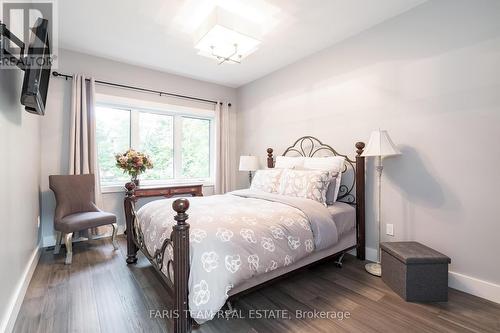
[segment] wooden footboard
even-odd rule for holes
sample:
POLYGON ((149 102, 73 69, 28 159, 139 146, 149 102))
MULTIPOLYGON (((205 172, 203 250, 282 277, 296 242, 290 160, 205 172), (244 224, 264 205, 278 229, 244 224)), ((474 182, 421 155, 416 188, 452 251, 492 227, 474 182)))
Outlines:
POLYGON ((176 223, 171 234, 171 238, 167 238, 162 245, 161 248, 156 250, 154 254, 150 254, 145 246, 142 231, 138 228, 135 214, 135 206, 136 198, 134 194, 135 184, 131 182, 126 184, 127 191, 124 203, 125 207, 126 223, 127 229, 126 233, 127 237, 127 264, 133 264, 137 262, 137 251, 141 250, 158 272, 169 288, 170 293, 174 299, 174 307, 173 311, 174 329, 174 333, 184 333, 191 332, 192 326, 192 320, 189 313, 188 294, 188 284, 190 267, 189 230, 190 226, 186 221, 188 217, 187 211, 189 207, 189 201, 183 198, 175 200, 172 205, 173 210, 177 213, 174 218, 176 223), (161 271, 164 265, 165 252, 169 246, 173 248, 173 260, 167 260, 166 275, 161 271), (173 278, 171 275, 171 270, 173 270, 173 278))

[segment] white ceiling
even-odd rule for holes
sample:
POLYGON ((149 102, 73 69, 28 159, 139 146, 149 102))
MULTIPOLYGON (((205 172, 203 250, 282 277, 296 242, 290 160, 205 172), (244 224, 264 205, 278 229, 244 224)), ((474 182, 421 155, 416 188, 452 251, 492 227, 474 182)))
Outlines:
POLYGON ((65 0, 59 2, 59 47, 172 73, 235 87, 245 84, 369 28, 425 2, 426 0, 169 0, 149 0, 145 1, 129 0, 65 0), (197 26, 216 5, 255 24, 259 29, 259 39, 263 42, 257 51, 244 59, 242 64, 228 64, 218 65, 215 60, 197 55, 194 37, 197 26))

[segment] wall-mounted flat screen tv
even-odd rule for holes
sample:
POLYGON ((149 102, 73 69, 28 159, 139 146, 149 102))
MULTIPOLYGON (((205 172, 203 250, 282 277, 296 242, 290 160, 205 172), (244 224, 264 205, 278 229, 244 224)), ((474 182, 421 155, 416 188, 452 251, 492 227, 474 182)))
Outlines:
POLYGON ((24 67, 25 73, 22 90, 21 101, 27 111, 35 114, 44 115, 50 76, 51 64, 51 60, 48 30, 48 20, 40 18, 38 18, 32 30, 27 55, 24 60, 24 67))

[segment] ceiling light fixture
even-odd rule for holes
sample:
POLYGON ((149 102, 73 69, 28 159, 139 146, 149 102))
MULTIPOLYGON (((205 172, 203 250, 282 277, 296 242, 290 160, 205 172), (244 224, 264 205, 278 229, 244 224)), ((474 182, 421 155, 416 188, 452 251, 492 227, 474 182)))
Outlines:
POLYGON ((242 57, 242 55, 238 53, 238 45, 234 43, 234 52, 227 56, 218 55, 215 50, 215 46, 213 44, 211 47, 212 52, 211 55, 219 60, 219 64, 221 64, 227 61, 238 63, 238 64, 242 62, 240 60, 242 57))
POLYGON ((208 18, 199 30, 198 36, 202 36, 196 42, 195 47, 200 55, 216 59, 218 64, 229 63, 241 63, 242 59, 257 50, 258 46, 261 42, 252 36, 251 25, 247 24, 242 18, 232 15, 217 7, 208 18))

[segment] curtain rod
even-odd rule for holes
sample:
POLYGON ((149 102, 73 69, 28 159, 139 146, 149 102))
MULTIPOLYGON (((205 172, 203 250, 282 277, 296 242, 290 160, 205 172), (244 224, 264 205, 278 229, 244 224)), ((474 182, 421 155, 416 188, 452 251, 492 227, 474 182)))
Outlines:
MULTIPOLYGON (((103 85, 111 86, 126 89, 134 90, 142 92, 157 94, 160 96, 168 96, 180 98, 184 99, 188 99, 197 101, 211 103, 216 104, 220 102, 211 100, 205 99, 189 96, 171 93, 160 91, 144 88, 132 86, 120 84, 104 81, 99 80, 95 80, 95 83, 103 85)), ((55 77, 62 77, 66 79, 74 79, 72 75, 60 73, 56 71, 53 71, 52 74, 55 77)), ((231 103, 228 103, 229 108, 231 105, 231 103)), ((90 79, 85 79, 88 80, 90 79)))

